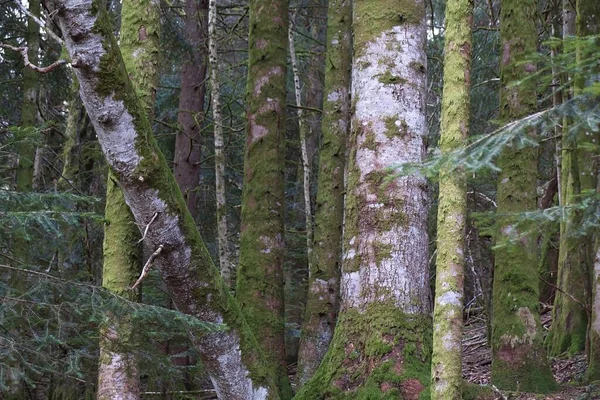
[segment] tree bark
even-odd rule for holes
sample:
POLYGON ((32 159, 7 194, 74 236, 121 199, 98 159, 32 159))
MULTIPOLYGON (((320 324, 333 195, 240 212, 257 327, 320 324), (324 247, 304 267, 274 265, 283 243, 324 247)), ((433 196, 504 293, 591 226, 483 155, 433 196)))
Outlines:
POLYGON ((75 72, 80 83, 80 95, 94 126, 103 151, 119 183, 138 225, 147 226, 152 219, 144 243, 153 251, 163 248, 154 261, 178 310, 208 322, 227 324, 228 330, 199 333, 190 332, 191 341, 198 350, 219 397, 223 399, 255 399, 278 398, 273 379, 253 336, 249 333, 240 309, 224 287, 217 268, 213 265, 175 180, 151 133, 150 125, 127 76, 108 16, 103 7, 90 0, 61 0, 59 4, 58 16, 75 72))
MULTIPOLYGON (((539 290, 535 258, 536 248, 534 235, 519 231, 514 219, 516 214, 536 208, 536 175, 530 171, 537 171, 537 148, 508 148, 501 154, 498 165, 501 170, 498 180, 497 198, 499 219, 496 239, 495 266, 493 289, 492 346, 493 357, 492 366, 492 381, 499 389, 529 391, 539 393, 550 392, 556 385, 542 345, 542 331, 539 313, 539 290)), ((534 0, 521 1, 503 0, 500 21, 501 65, 500 119, 506 123, 530 114, 536 111, 536 88, 534 80, 522 82, 517 86, 508 86, 537 68, 532 64, 517 64, 527 55, 537 50, 537 33, 535 25, 536 4, 534 0)))
POLYGON ((327 49, 322 129, 323 137, 320 155, 317 189, 317 205, 315 221, 314 248, 310 265, 307 302, 302 328, 299 352, 297 376, 299 385, 306 383, 318 368, 328 349, 333 336, 337 314, 339 289, 339 265, 342 248, 342 233, 344 190, 344 177, 347 139, 350 126, 350 98, 349 93, 351 77, 352 42, 352 6, 349 0, 330 0, 328 7, 327 49))
POLYGON ((204 115, 207 67, 207 51, 206 44, 208 36, 208 0, 186 0, 185 7, 185 35, 187 42, 186 54, 181 77, 181 90, 179 100, 178 124, 180 129, 177 134, 175 143, 174 166, 174 174, 184 196, 189 210, 195 219, 198 213, 197 206, 198 190, 200 179, 202 148, 202 126, 204 115))
MULTIPOLYGON (((120 42, 121 53, 126 70, 146 115, 149 120, 153 119, 154 102, 158 78, 160 15, 158 2, 153 0, 123 0, 120 42)), ((140 233, 133 216, 118 185, 117 179, 112 172, 108 174, 105 217, 108 221, 104 231, 103 268, 103 287, 133 300, 137 297, 136 291, 128 290, 142 270, 142 250, 139 243, 140 233)), ((98 396, 99 400, 110 399, 138 399, 140 395, 140 384, 135 356, 127 350, 126 345, 131 339, 133 328, 126 315, 115 315, 102 329, 100 344, 100 359, 98 375, 98 396)))
MULTIPOLYGON (((596 237, 595 242, 593 237, 584 238, 588 248, 592 250, 594 254, 586 254, 586 260, 594 261, 590 264, 590 271, 586 276, 591 277, 590 288, 591 293, 588 302, 591 306, 591 320, 588 326, 588 346, 586 346, 588 361, 587 379, 591 382, 600 379, 600 238, 596 237)), ((581 190, 595 189, 598 193, 600 183, 598 179, 599 167, 597 144, 600 140, 600 131, 594 132, 581 132, 578 137, 580 145, 577 152, 579 172, 582 176, 581 181, 581 190)), ((596 35, 600 33, 600 3, 590 0, 578 0, 576 26, 578 37, 584 37, 590 35, 596 35)), ((581 74, 575 76, 575 94, 581 94, 586 84, 586 77, 581 74)), ((580 46, 577 50, 577 60, 579 64, 582 60, 582 50, 580 46)), ((598 78, 597 76, 593 78, 597 84, 598 78)))
POLYGON ((296 396, 300 399, 339 398, 370 398, 397 397, 415 399, 426 394, 430 381, 431 330, 427 223, 427 184, 423 177, 414 175, 397 178, 387 182, 388 168, 397 163, 422 161, 425 154, 426 30, 424 1, 412 1, 376 3, 360 0, 354 3, 354 63, 352 69, 352 94, 354 110, 349 146, 348 179, 343 240, 344 245, 341 284, 341 307, 333 340, 329 351, 314 376, 296 396))
POLYGON ((208 23, 210 76, 213 119, 215 154, 215 167, 216 199, 217 203, 216 210, 218 238, 219 252, 219 261, 221 274, 227 286, 232 287, 232 267, 228 241, 227 212, 225 178, 225 167, 226 163, 225 154, 223 128, 223 120, 221 110, 217 42, 217 0, 209 0, 209 6, 208 23))
MULTIPOLYGON (((581 238, 573 235, 581 226, 581 211, 575 211, 567 214, 567 219, 561 226, 557 285, 559 289, 555 298, 553 314, 553 323, 549 337, 550 353, 555 356, 565 352, 571 355, 589 348, 586 346, 589 315, 586 309, 571 298, 574 297, 584 304, 591 304, 592 286, 590 279, 594 257, 593 240, 588 237, 581 238)), ((593 161, 594 152, 589 150, 599 138, 597 133, 580 132, 575 139, 570 135, 562 135, 562 160, 563 206, 569 207, 577 203, 580 195, 583 191, 595 189, 597 163, 593 161)), ((581 37, 592 34, 598 33, 597 15, 599 15, 600 6, 596 2, 581 0, 576 2, 576 10, 571 9, 572 4, 565 4, 565 12, 570 14, 570 22, 564 36, 576 34, 581 37)), ((573 77, 573 95, 580 95, 585 86, 584 77, 578 74, 573 77)), ((566 117, 562 132, 569 132, 568 125, 573 122, 566 117)), ((576 51, 579 62, 580 52, 576 51)))
MULTIPOLYGON (((463 383, 462 372, 462 339, 465 260, 465 231, 467 214, 466 177, 459 167, 453 166, 443 166, 440 172, 439 187, 439 200, 437 220, 437 244, 436 277, 433 329, 432 380, 432 399, 461 399, 463 383)), ((442 155, 450 153, 464 145, 469 134, 470 102, 471 51, 473 12, 473 0, 449 0, 446 4, 446 20, 444 68, 440 147, 442 155)))

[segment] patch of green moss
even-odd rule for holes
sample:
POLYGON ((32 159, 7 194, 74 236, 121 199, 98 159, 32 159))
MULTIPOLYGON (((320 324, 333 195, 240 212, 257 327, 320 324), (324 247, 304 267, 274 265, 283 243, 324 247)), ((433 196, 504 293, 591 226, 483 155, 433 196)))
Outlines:
POLYGON ((378 37, 383 33, 394 27, 408 24, 413 25, 421 24, 425 15, 425 8, 422 2, 414 0, 364 0, 354 3, 354 40, 355 56, 360 56, 367 43, 378 37))
POLYGON ((422 63, 414 61, 412 61, 409 63, 409 67, 415 71, 421 73, 426 73, 426 69, 424 65, 422 63))
POLYGON ((408 81, 400 76, 394 75, 389 71, 385 71, 385 72, 379 75, 377 79, 380 83, 387 84, 404 84, 408 81))
POLYGON ((369 132, 367 133, 366 133, 364 142, 362 144, 362 148, 365 148, 374 151, 378 148, 378 144, 375 139, 375 135, 373 132, 369 132))
POLYGON ((341 312, 330 349, 314 377, 300 391, 295 398, 299 400, 340 399, 396 399, 409 394, 405 392, 409 386, 417 389, 417 394, 413 391, 410 395, 429 400, 429 393, 431 337, 431 320, 429 315, 410 315, 402 313, 393 303, 381 302, 368 305, 364 311, 352 309, 341 312))

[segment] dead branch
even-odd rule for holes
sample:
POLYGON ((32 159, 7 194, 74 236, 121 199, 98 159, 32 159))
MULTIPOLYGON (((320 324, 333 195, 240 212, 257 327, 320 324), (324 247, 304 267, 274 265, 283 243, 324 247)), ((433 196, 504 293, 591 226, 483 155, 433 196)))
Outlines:
POLYGON ((67 63, 67 61, 62 59, 58 60, 50 65, 46 67, 40 67, 33 64, 29 61, 28 54, 28 47, 26 46, 20 47, 16 47, 8 44, 0 43, 0 48, 4 48, 12 50, 21 53, 24 61, 25 67, 29 68, 39 73, 45 74, 50 72, 67 63))

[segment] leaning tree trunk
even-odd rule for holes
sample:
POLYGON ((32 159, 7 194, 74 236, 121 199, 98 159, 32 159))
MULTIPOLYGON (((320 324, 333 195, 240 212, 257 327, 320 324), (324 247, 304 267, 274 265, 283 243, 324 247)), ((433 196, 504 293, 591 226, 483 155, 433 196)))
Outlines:
POLYGON ((300 399, 324 398, 324 392, 340 398, 379 398, 388 397, 416 398, 427 395, 430 378, 431 329, 427 221, 427 185, 424 177, 413 175, 390 179, 388 168, 398 163, 423 161, 425 153, 426 122, 425 118, 426 64, 425 46, 426 38, 425 10, 423 1, 386 2, 385 6, 369 1, 359 0, 354 3, 354 63, 352 69, 352 93, 354 108, 349 146, 348 176, 343 241, 344 247, 341 283, 341 306, 333 340, 329 351, 314 376, 296 396, 300 399))
MULTIPOLYGON (((530 171, 537 171, 537 148, 507 148, 500 157, 498 164, 502 171, 498 179, 497 197, 499 220, 493 289, 492 344, 493 357, 492 366, 492 382, 501 389, 528 391, 542 393, 552 390, 556 385, 542 345, 542 328, 539 315, 537 270, 535 261, 536 245, 534 236, 520 231, 515 222, 516 214, 536 208, 536 175, 530 171)), ((534 0, 504 0, 502 4, 500 33, 502 54, 500 67, 502 84, 500 110, 500 119, 505 122, 513 121, 536 111, 536 89, 534 80, 522 82, 517 86, 508 86, 535 70, 535 64, 518 64, 527 55, 536 51, 537 35, 535 24, 536 5, 534 0)))
POLYGON ((284 230, 284 146, 286 111, 286 78, 288 15, 288 0, 250 0, 249 53, 247 91, 247 131, 244 162, 244 175, 242 199, 240 249, 236 294, 250 326, 271 364, 277 366, 276 374, 282 398, 291 397, 291 391, 285 365, 283 280, 284 230))
POLYGON ((187 206, 193 217, 197 218, 197 202, 201 168, 202 122, 204 118, 207 66, 207 36, 208 0, 186 0, 185 7, 185 35, 187 43, 181 78, 181 90, 179 98, 178 124, 179 128, 175 141, 174 172, 177 181, 185 197, 187 206))
POLYGON ((323 136, 319 159, 319 169, 317 193, 317 207, 315 217, 314 247, 310 265, 307 302, 302 326, 298 362, 298 384, 303 385, 314 374, 326 353, 334 333, 338 304, 342 225, 343 221, 344 175, 346 156, 346 145, 350 124, 350 104, 349 93, 351 76, 352 36, 351 30, 352 18, 352 8, 350 0, 330 0, 328 8, 327 49, 322 129, 323 136))
POLYGON ((128 78, 105 7, 92 0, 61 0, 59 4, 58 16, 75 72, 80 83, 80 95, 89 115, 108 163, 113 170, 138 225, 148 228, 144 244, 156 254, 154 261, 178 310, 204 321, 227 324, 227 330, 194 333, 190 331, 190 339, 198 351, 220 399, 257 399, 278 398, 275 382, 254 338, 247 328, 241 310, 225 288, 195 225, 180 191, 165 159, 152 135, 150 125, 128 78))
MULTIPOLYGON (((158 84, 159 44, 160 16, 158 2, 153 0, 123 0, 120 44, 121 52, 125 66, 141 104, 148 119, 152 120, 156 88, 158 84)), ((105 217, 107 221, 104 232, 103 267, 103 287, 133 300, 137 297, 137 291, 128 290, 142 270, 142 250, 139 243, 140 233, 133 216, 118 185, 117 179, 112 172, 108 174, 105 217)), ((100 336, 100 360, 98 374, 98 399, 138 399, 140 395, 139 378, 135 356, 126 350, 132 338, 133 328, 126 315, 114 315, 102 328, 104 333, 100 336)))
MULTIPOLYGON (((432 371, 432 399, 462 399, 462 343, 465 248, 465 227, 467 216, 466 180, 464 173, 455 166, 443 166, 440 172, 439 181, 439 200, 437 222, 437 246, 435 300, 434 305, 432 371)), ((446 25, 440 147, 442 155, 450 153, 465 144, 469 131, 470 101, 471 51, 473 9, 473 0, 449 0, 446 5, 446 25)))

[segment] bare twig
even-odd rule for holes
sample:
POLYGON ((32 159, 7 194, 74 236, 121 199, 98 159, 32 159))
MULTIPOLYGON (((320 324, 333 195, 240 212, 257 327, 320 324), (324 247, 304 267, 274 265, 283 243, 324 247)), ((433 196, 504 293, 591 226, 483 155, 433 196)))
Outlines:
POLYGON ((12 50, 18 52, 20 52, 23 58, 25 66, 39 73, 45 74, 50 72, 59 67, 67 63, 67 61, 62 59, 58 60, 50 65, 46 67, 39 67, 33 64, 29 61, 28 54, 28 47, 26 46, 19 47, 15 47, 11 45, 0 43, 0 48, 4 48, 12 50))
POLYGON ((158 215, 158 212, 155 212, 153 216, 149 223, 147 224, 142 237, 137 243, 141 243, 146 237, 151 224, 154 222, 158 215))
POLYGON ((165 245, 161 244, 156 250, 148 259, 143 268, 140 276, 134 284, 129 288, 132 290, 136 289, 137 286, 142 282, 144 278, 148 275, 152 261, 161 253, 165 245))
POLYGON ((585 310, 589 317, 591 315, 591 311, 586 304, 576 298, 572 295, 566 292, 557 286, 539 276, 538 275, 538 279, 542 281, 544 283, 552 287, 558 291, 562 293, 581 306, 585 310))

